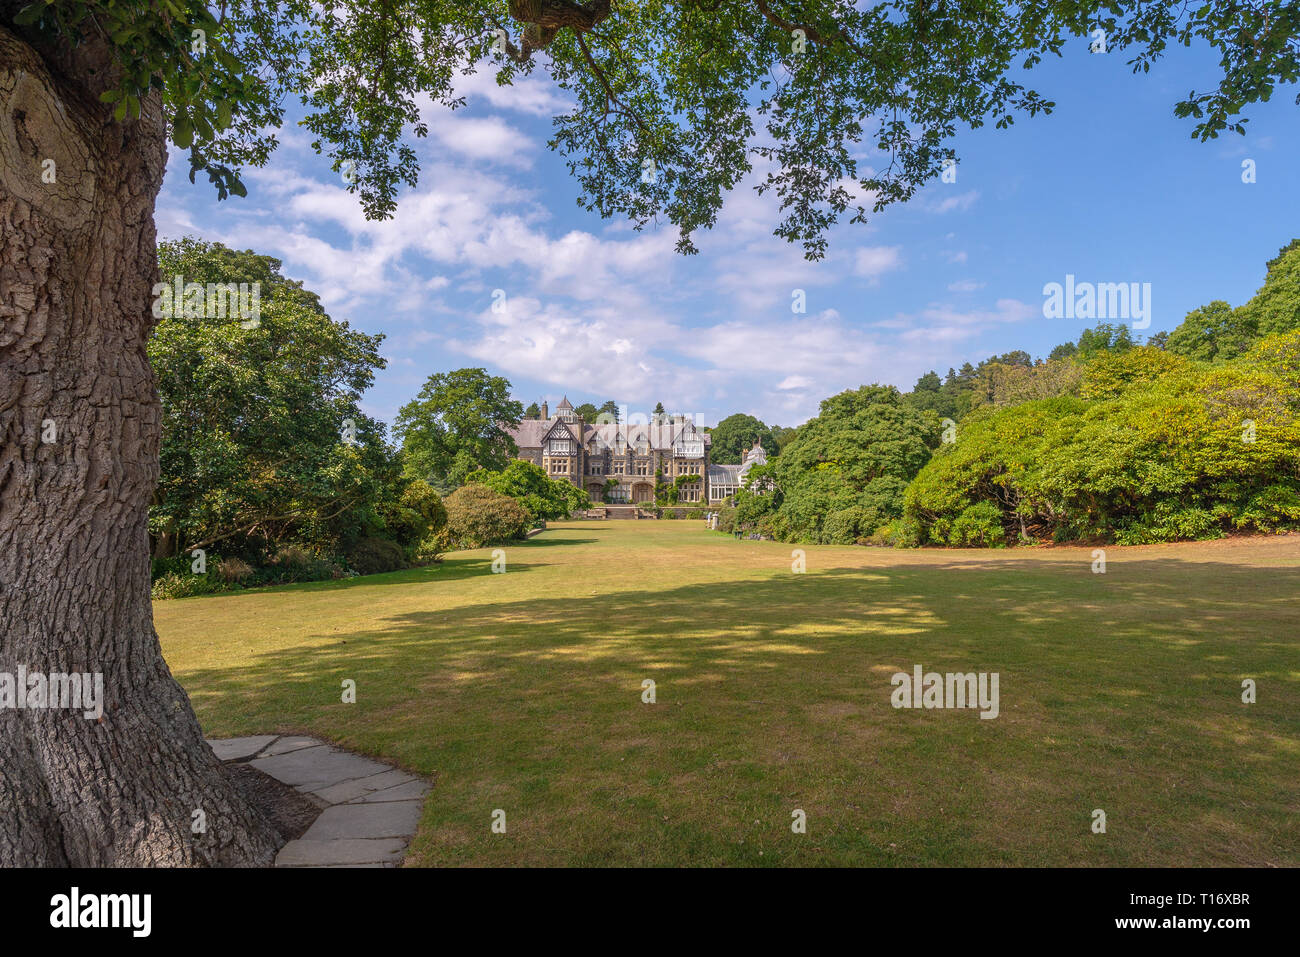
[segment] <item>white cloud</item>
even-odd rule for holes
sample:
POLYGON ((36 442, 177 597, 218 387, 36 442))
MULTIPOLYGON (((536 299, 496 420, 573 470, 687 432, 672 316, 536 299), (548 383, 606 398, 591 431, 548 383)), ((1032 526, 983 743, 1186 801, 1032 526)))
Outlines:
POLYGON ((884 273, 897 268, 901 265, 900 246, 875 246, 856 249, 854 268, 854 272, 859 276, 871 279, 876 279, 884 273))
POLYGON ((960 310, 945 304, 932 304, 916 315, 900 316, 888 321, 888 327, 902 330, 901 339, 905 341, 934 343, 951 342, 969 339, 999 325, 1023 321, 1041 315, 1041 307, 1035 307, 1015 299, 1000 298, 991 309, 960 310))
POLYGON ((776 385, 776 389, 784 391, 808 389, 815 384, 815 380, 807 376, 792 375, 788 376, 776 385))
POLYGON ((471 108, 483 101, 495 108, 508 109, 535 116, 547 117, 568 111, 574 104, 546 78, 543 69, 531 75, 516 75, 512 83, 504 86, 497 83, 495 68, 486 67, 472 74, 464 74, 455 83, 456 94, 464 97, 471 108))
MULTIPOLYGON (((904 265, 900 245, 847 246, 839 240, 825 261, 807 262, 802 247, 770 235, 780 215, 775 196, 759 196, 746 186, 735 190, 715 229, 697 237, 703 255, 689 260, 675 254, 676 230, 666 225, 633 232, 623 220, 574 229, 590 221, 561 214, 541 177, 515 175, 541 148, 524 130, 555 107, 532 82, 518 88, 529 95, 506 105, 503 92, 476 74, 465 89, 471 105, 455 112, 431 105, 419 187, 401 195, 393 218, 380 222, 366 221, 357 199, 317 156, 291 151, 293 162, 250 172, 250 202, 224 206, 206 236, 282 258, 285 274, 304 281, 338 318, 353 319, 390 335, 384 349, 392 364, 378 379, 379 404, 401 405, 430 371, 480 363, 512 379, 521 390, 586 391, 649 409, 659 399, 681 410, 748 411, 774 423, 795 424, 815 413, 822 397, 870 382, 901 382, 935 365, 936 343, 979 327, 974 314, 966 322, 936 306, 917 316, 880 323, 856 311, 851 321, 827 305, 844 302, 843 286, 871 283, 904 265), (468 115, 477 100, 524 115, 519 128, 497 115, 468 115), (790 312, 794 289, 806 292, 808 315, 790 312), (495 288, 505 290, 507 309, 497 314, 490 309, 495 288)), ((865 227, 841 225, 836 232, 851 242, 865 227)), ((176 215, 176 226, 193 226, 188 216, 176 215)))
POLYGON ((936 202, 930 207, 931 211, 937 214, 943 214, 955 210, 966 211, 977 201, 980 192, 973 190, 958 195, 945 198, 936 202))
POLYGON ((430 117, 428 121, 431 134, 444 148, 468 159, 525 168, 532 165, 531 154, 535 148, 533 142, 521 132, 495 116, 479 118, 466 116, 459 111, 442 110, 438 115, 430 117))

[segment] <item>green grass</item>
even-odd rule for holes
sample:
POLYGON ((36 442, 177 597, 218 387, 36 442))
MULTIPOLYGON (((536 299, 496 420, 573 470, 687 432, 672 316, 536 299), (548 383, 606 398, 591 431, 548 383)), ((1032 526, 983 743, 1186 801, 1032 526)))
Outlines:
POLYGON ((807 545, 807 574, 791 574, 791 545, 736 541, 685 522, 561 522, 530 542, 507 548, 508 572, 492 575, 490 551, 457 552, 435 567, 352 580, 156 603, 163 652, 211 736, 306 731, 435 779, 407 865, 1296 865, 1300 860, 1300 540, 1296 536, 1109 550, 1106 574, 1091 573, 1091 549, 904 551, 807 545), (976 711, 892 709, 890 675, 919 664, 932 671, 998 671, 1001 717, 981 721, 976 711), (344 678, 358 682, 357 704, 339 702, 344 678), (1258 682, 1258 704, 1241 703, 1241 681, 1258 682), (1107 834, 1089 831, 1095 807, 1107 811, 1107 834), (791 833, 791 811, 807 811, 807 834, 791 833), (657 704, 641 703, 641 682, 657 681, 657 704), (490 833, 491 814, 507 812, 507 834, 490 833))

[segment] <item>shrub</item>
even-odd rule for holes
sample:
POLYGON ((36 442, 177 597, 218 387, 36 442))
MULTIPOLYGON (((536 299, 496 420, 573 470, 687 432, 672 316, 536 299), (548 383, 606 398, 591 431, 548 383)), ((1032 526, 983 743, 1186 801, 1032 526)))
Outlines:
POLYGON ((439 561, 444 541, 444 537, 441 532, 431 535, 416 545, 410 554, 410 561, 417 565, 425 565, 439 561))
POLYGON ((300 546, 291 544, 280 546, 269 564, 258 570, 256 574, 257 582, 263 584, 283 584, 341 578, 345 576, 345 570, 336 563, 313 555, 306 549, 300 546))
POLYGON ((168 571, 155 581, 151 588, 151 597, 156 600, 183 598, 216 593, 229 590, 233 587, 214 574, 197 574, 187 570, 183 572, 168 571))
POLYGON ((475 482, 461 487, 446 498, 445 503, 448 517, 445 533, 446 542, 455 548, 478 548, 523 539, 532 523, 532 515, 514 499, 493 490, 482 484, 475 482))
POLYGON ((898 547, 899 540, 898 522, 891 522, 878 528, 867 537, 867 544, 882 547, 898 547))
POLYGON ((964 509, 953 523, 949 537, 949 544, 976 547, 1001 547, 1007 543, 1000 510, 993 503, 985 501, 974 504, 964 509))
POLYGON ((272 559, 272 563, 287 567, 308 565, 313 559, 312 554, 306 549, 299 545, 289 544, 278 547, 272 559))
POLYGON ((359 540, 352 548, 347 556, 349 566, 362 576, 398 570, 406 566, 404 550, 397 542, 379 537, 367 537, 359 540))
POLYGON ((1148 514, 1117 532, 1116 541, 1122 545, 1149 544, 1189 539, 1221 538, 1220 522, 1213 513, 1201 507, 1180 507, 1175 503, 1161 502, 1148 514))
POLYGON ((548 519, 561 519, 569 517, 573 512, 587 508, 591 504, 589 495, 566 480, 550 478, 540 466, 523 460, 514 460, 500 472, 483 469, 473 472, 468 478, 468 483, 477 483, 514 499, 529 512, 535 524, 543 523, 548 519))
POLYGON ((1270 485, 1252 497, 1240 514, 1233 521, 1237 527, 1255 527, 1263 531, 1276 531, 1295 526, 1300 520, 1300 495, 1294 489, 1281 485, 1270 485))
POLYGON ((191 574, 191 558, 183 555, 171 557, 156 557, 151 560, 151 581, 156 581, 170 573, 179 575, 186 574, 191 574))
POLYGON ((916 547, 920 544, 919 529, 914 522, 910 522, 904 519, 900 519, 882 525, 867 536, 866 543, 874 546, 903 548, 908 547, 916 547))
POLYGON ((704 519, 706 514, 704 509, 700 508, 693 508, 687 511, 686 516, 687 519, 704 519))
POLYGON ((245 582, 255 575, 255 569, 246 562, 236 557, 218 559, 215 567, 217 574, 222 581, 228 584, 237 584, 245 582))
POLYGON ((760 535, 769 537, 778 541, 790 541, 792 537, 792 531, 788 521, 783 514, 773 512, 762 516, 756 523, 755 527, 760 535))
POLYGON ((873 516, 860 506, 852 506, 831 512, 824 521, 820 540, 824 544, 846 545, 855 543, 859 537, 870 534, 873 516))
POLYGON ((719 510, 718 519, 717 530, 730 534, 735 531, 737 519, 737 513, 735 507, 724 507, 719 510))
POLYGON ((446 524, 446 511, 441 498, 433 487, 426 482, 417 479, 410 482, 403 491, 395 505, 391 506, 384 517, 387 534, 413 557, 418 553, 424 542, 435 536, 446 524))

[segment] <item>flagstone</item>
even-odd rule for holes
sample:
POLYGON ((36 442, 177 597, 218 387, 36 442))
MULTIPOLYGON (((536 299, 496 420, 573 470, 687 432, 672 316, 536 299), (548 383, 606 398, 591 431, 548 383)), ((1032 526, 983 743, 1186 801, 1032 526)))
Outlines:
POLYGON ((247 760, 265 749, 267 745, 276 740, 276 735, 260 735, 255 736, 225 739, 211 739, 207 741, 222 762, 247 760))
POLYGON ((397 867, 419 823, 425 798, 432 788, 428 782, 406 771, 329 745, 312 737, 262 735, 208 741, 217 756, 225 762, 245 762, 327 806, 300 838, 287 842, 276 857, 276 867, 397 867))

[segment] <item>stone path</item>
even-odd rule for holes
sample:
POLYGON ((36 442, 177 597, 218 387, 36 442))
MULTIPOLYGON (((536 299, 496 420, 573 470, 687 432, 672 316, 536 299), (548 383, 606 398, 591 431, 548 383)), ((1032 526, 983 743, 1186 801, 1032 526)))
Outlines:
POLYGON ((426 781, 394 767, 328 745, 314 737, 266 735, 240 738, 208 740, 217 756, 224 762, 244 762, 299 790, 324 810, 303 836, 286 844, 276 857, 275 867, 395 867, 400 862, 419 822, 425 797, 432 788, 426 781))

